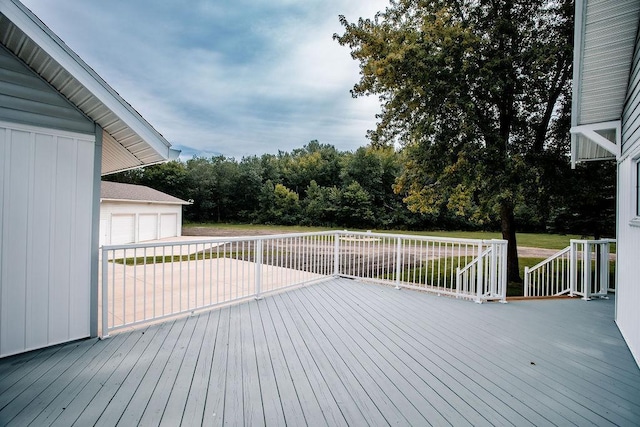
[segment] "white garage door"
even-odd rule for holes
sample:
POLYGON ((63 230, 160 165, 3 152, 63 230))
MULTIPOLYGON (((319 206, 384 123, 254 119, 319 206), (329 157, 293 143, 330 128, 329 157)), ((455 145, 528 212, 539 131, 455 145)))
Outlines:
POLYGON ((160 229, 160 238, 173 237, 177 235, 177 214, 162 214, 160 221, 161 226, 160 229))
POLYGON ((111 244, 114 245, 130 243, 135 241, 135 214, 126 215, 112 215, 111 226, 111 244))
POLYGON ((139 223, 139 241, 144 241, 153 240, 157 239, 157 224, 158 218, 157 214, 140 214, 138 219, 139 223))

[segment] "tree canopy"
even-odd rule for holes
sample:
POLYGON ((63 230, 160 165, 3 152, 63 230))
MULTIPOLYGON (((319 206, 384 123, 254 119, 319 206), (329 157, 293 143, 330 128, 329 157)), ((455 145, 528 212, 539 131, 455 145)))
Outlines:
POLYGON ((399 143, 403 148, 403 168, 394 187, 413 212, 430 213, 445 204, 450 211, 480 223, 499 218, 503 237, 509 241, 508 268, 509 281, 519 280, 517 257, 515 212, 517 206, 524 204, 532 183, 540 182, 550 162, 567 155, 559 152, 566 147, 568 131, 564 120, 570 101, 570 79, 572 63, 573 2, 566 0, 392 0, 389 7, 372 19, 360 19, 353 23, 340 16, 345 33, 334 36, 340 44, 350 47, 352 57, 360 63, 361 77, 352 90, 352 96, 378 95, 382 106, 376 129, 370 131, 369 138, 374 146, 387 146, 399 143))

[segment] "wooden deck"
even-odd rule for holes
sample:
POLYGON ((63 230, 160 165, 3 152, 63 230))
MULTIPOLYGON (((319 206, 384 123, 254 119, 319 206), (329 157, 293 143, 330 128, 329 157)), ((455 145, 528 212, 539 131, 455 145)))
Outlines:
POLYGON ((479 304, 343 279, 335 279, 264 298, 115 335, 105 341, 87 340, 0 360, 0 425, 106 425, 275 425, 474 425, 580 425, 640 425, 640 372, 613 322, 614 300, 585 301, 564 299, 479 304))

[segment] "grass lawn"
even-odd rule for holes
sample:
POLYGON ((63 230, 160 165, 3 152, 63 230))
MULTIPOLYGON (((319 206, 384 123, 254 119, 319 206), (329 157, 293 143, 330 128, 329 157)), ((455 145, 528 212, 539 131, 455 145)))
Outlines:
MULTIPOLYGON (((305 232, 328 231, 336 228, 293 226, 243 224, 209 223, 185 223, 183 227, 187 229, 191 227, 203 227, 225 231, 236 231, 245 235, 257 234, 267 231, 275 234, 280 233, 290 233, 305 232)), ((579 239, 583 236, 575 235, 565 235, 534 233, 517 233, 517 240, 518 246, 523 246, 559 250, 568 246, 570 239, 579 239)), ((497 232, 459 231, 409 231, 387 230, 371 230, 375 232, 444 237, 459 238, 488 239, 501 238, 501 234, 497 232)), ((367 231, 365 230, 352 230, 355 231, 367 231)))

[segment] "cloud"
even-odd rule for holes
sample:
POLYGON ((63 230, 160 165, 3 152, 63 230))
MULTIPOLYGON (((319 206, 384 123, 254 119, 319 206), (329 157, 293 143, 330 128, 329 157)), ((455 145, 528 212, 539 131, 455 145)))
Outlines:
POLYGON ((348 49, 332 40, 332 34, 342 31, 337 16, 343 14, 353 21, 360 16, 371 17, 386 6, 386 1, 353 2, 349 0, 247 0, 193 1, 188 8, 178 0, 162 2, 147 0, 138 1, 80 2, 69 0, 23 0, 27 5, 174 145, 189 154, 241 156, 269 153, 300 147, 313 139, 332 144, 341 150, 352 150, 367 143, 366 130, 375 127, 375 115, 379 110, 377 98, 352 99, 348 90, 358 81, 358 64, 351 60, 348 49))

